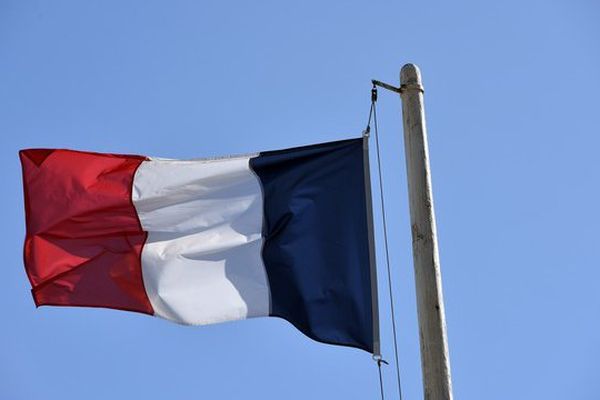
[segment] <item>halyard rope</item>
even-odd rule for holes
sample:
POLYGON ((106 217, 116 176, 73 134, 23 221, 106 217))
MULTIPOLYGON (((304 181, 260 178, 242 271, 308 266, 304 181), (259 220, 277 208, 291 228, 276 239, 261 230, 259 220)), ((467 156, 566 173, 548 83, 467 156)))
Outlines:
MULTIPOLYGON (((401 380, 400 375, 399 361, 397 339, 397 334, 392 285, 392 280, 390 262, 388 239, 386 214, 385 210, 384 191, 381 162, 377 116, 376 108, 377 96, 377 89, 374 83, 371 92, 371 105, 367 127, 365 131, 367 136, 370 132, 371 121, 373 119, 376 144, 379 189, 380 191, 380 201, 382 216, 385 253, 386 257, 388 288, 390 303, 393 337, 394 353, 399 399, 402 400, 401 380)), ((381 394, 382 400, 384 400, 383 382, 381 368, 382 363, 387 364, 387 362, 379 357, 374 359, 378 364, 381 394)))

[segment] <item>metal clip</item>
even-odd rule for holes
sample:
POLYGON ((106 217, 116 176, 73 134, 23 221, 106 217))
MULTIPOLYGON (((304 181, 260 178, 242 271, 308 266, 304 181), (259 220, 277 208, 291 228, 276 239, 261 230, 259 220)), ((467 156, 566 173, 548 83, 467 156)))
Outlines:
POLYGON ((375 362, 377 363, 378 367, 381 367, 382 364, 389 365, 389 363, 385 360, 383 359, 381 355, 373 355, 372 357, 375 362))

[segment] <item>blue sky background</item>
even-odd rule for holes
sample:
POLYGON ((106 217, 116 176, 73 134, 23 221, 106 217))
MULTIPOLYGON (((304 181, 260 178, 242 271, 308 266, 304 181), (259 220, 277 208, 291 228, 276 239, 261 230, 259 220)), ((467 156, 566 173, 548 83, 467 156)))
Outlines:
MULTIPOLYGON (((0 198, 2 273, 0 340, 0 399, 243 399, 377 399, 377 371, 367 352, 312 342, 283 320, 266 318, 199 328, 183 327, 139 314, 97 309, 34 307, 22 262, 24 221, 18 149, 28 147, 57 147, 183 158, 261 151, 358 136, 366 124, 371 77, 397 84, 399 68, 408 61, 419 64, 423 73, 455 395, 456 399, 595 399, 600 391, 600 340, 599 184, 600 6, 594 1, 461 1, 447 2, 335 1, 38 1, 0 0, 0 166, 3 188, 0 198)), ((401 371, 405 400, 422 398, 413 273, 399 98, 380 90, 379 112, 396 304, 398 312, 401 371)), ((384 355, 393 360, 386 292, 381 290, 384 355)), ((395 398, 393 366, 384 370, 388 399, 395 398)), ((377 237, 381 240, 381 224, 377 218, 377 237)), ((387 283, 381 267, 381 288, 387 283)))

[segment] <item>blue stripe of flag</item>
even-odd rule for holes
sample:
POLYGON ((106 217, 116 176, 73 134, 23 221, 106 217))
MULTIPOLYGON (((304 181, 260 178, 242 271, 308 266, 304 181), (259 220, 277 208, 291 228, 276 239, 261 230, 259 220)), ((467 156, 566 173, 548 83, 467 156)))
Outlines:
POLYGON ((264 212, 263 235, 265 239, 262 253, 271 291, 270 315, 284 318, 309 337, 321 342, 356 347, 372 353, 374 347, 372 299, 364 167, 363 139, 352 139, 278 151, 265 152, 250 161, 251 167, 261 181, 264 198, 264 212))

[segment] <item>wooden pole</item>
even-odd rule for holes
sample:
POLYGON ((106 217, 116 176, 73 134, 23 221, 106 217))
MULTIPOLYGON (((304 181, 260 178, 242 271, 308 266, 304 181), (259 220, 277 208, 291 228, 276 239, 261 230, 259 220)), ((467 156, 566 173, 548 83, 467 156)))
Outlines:
POLYGON ((452 400, 452 388, 440 267, 432 191, 421 74, 417 66, 412 64, 407 64, 402 67, 400 74, 405 153, 407 167, 409 202, 410 211, 417 301, 424 394, 426 400, 452 400))

